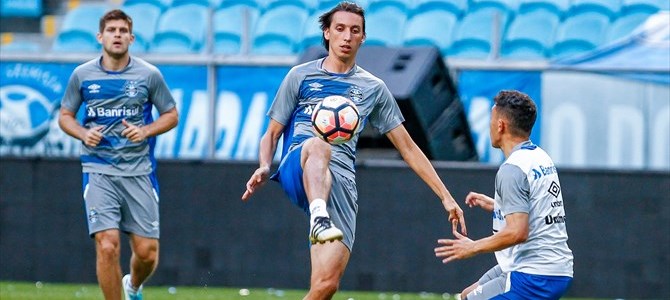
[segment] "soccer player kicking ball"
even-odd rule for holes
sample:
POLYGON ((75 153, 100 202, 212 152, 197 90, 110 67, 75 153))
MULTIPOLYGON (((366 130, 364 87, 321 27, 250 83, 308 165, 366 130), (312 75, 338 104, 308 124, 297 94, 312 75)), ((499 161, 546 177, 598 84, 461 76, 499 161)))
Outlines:
POLYGON ((59 125, 66 133, 82 141, 81 159, 83 168, 84 198, 90 236, 95 239, 96 255, 96 271, 99 285, 106 300, 121 300, 122 286, 126 300, 142 300, 142 285, 153 273, 158 263, 159 240, 159 210, 158 187, 155 171, 156 162, 153 153, 156 136, 177 126, 178 118, 175 102, 158 69, 145 61, 129 55, 128 49, 134 38, 132 31, 132 19, 121 10, 111 10, 100 19, 97 37, 103 48, 102 56, 76 67, 70 79, 61 105, 59 125), (120 259, 120 231, 128 233, 132 251, 130 273, 122 278, 120 259), (74 116, 82 104, 85 108, 86 115, 81 125, 74 116), (152 107, 156 107, 160 114, 157 120, 152 120, 152 107))
POLYGON ((327 57, 296 66, 289 71, 282 83, 269 110, 270 123, 260 142, 259 157, 260 165, 248 181, 241 200, 247 201, 253 193, 270 178, 270 166, 281 135, 284 141, 281 162, 272 179, 277 180, 292 201, 310 215, 311 265, 311 277, 310 290, 304 299, 330 299, 336 292, 349 259, 355 236, 357 201, 354 164, 356 144, 363 126, 359 127, 352 139, 340 145, 332 145, 314 136, 310 117, 314 106, 325 97, 335 95, 346 97, 355 103, 363 119, 389 138, 407 163, 428 185, 439 197, 455 230, 460 225, 464 235, 466 230, 462 211, 442 182, 427 158, 413 141, 402 124, 404 119, 395 100, 383 82, 355 64, 356 55, 365 37, 364 9, 354 3, 342 2, 320 17, 324 45, 328 52, 327 57))
POLYGON ((490 299, 559 299, 567 290, 572 280, 573 272, 573 255, 567 244, 568 239, 564 206, 558 175, 552 159, 544 151, 529 140, 531 131, 536 119, 536 106, 528 96, 516 91, 502 91, 494 99, 490 123, 490 135, 492 146, 502 150, 506 159, 497 172, 495 183, 495 199, 478 193, 470 193, 466 198, 466 202, 470 207, 479 206, 493 214, 493 235, 479 240, 473 241, 454 231, 455 239, 440 239, 434 253, 445 263, 474 256, 481 253, 494 252, 498 263, 476 282, 461 293, 461 299, 473 300, 490 299))

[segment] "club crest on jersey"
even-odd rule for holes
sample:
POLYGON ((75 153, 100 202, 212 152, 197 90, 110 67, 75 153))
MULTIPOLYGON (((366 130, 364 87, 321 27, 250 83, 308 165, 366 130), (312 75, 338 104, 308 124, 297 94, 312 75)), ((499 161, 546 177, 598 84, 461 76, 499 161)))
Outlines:
POLYGON ((350 90, 349 91, 349 97, 352 101, 356 102, 360 102, 363 98, 363 94, 361 89, 356 86, 352 86, 350 90))
POLYGON ((125 93, 126 96, 131 97, 135 97, 138 93, 137 83, 134 81, 128 81, 125 85, 124 87, 125 93))

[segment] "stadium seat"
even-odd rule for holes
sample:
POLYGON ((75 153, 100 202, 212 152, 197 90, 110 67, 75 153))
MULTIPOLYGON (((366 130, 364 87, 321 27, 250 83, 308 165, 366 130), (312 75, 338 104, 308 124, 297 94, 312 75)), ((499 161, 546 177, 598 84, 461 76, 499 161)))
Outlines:
POLYGON ((322 45, 323 32, 320 27, 319 18, 326 10, 319 10, 312 14, 308 18, 304 23, 302 33, 302 40, 300 43, 299 50, 304 50, 312 46, 322 45))
POLYGON ((519 15, 512 21, 504 36, 501 48, 501 57, 506 58, 530 60, 537 59, 545 59, 550 55, 550 51, 553 45, 555 33, 560 23, 559 17, 552 12, 541 10, 534 11, 519 15))
POLYGON ((260 12, 257 8, 249 7, 245 5, 236 5, 219 9, 214 13, 213 20, 214 42, 214 52, 220 54, 241 54, 244 50, 242 44, 246 39, 248 40, 254 30, 254 27, 258 19, 260 12))
POLYGON ((557 58, 585 52, 592 50, 599 46, 605 41, 607 29, 610 25, 608 17, 601 14, 587 13, 573 16, 565 20, 559 27, 556 36, 556 40, 552 52, 552 57, 557 58))
POLYGON ((0 52, 28 53, 37 53, 41 51, 41 47, 39 43, 32 41, 13 41, 6 44, 2 44, 0 47, 0 52))
POLYGON ((170 6, 171 8, 173 0, 125 0, 125 1, 122 6, 129 6, 137 4, 149 4, 157 7, 161 9, 161 11, 166 11, 170 6))
POLYGON ((101 47, 97 40, 96 36, 99 31, 99 19, 108 9, 107 5, 97 4, 83 4, 68 12, 65 16, 61 28, 54 41, 52 50, 58 52, 94 52, 99 51, 101 47))
POLYGON ((571 5, 568 11, 568 17, 575 16, 584 13, 594 13, 601 14, 608 17, 611 20, 615 19, 618 15, 621 9, 621 0, 572 0, 571 5))
POLYGON ((158 21, 162 13, 159 7, 146 3, 140 3, 122 7, 122 8, 133 20, 133 33, 135 37, 135 41, 131 47, 131 51, 136 52, 146 52, 154 38, 158 21))
POLYGON ((259 11, 259 13, 265 4, 264 4, 263 0, 222 0, 219 5, 218 9, 234 6, 238 5, 242 5, 248 7, 253 8, 259 11))
POLYGON ((269 0, 265 4, 265 9, 270 10, 280 6, 286 5, 293 6, 299 9, 307 10, 308 12, 312 12, 317 8, 319 4, 319 0, 269 0))
MULTIPOLYGON (((329 10, 334 7, 339 3, 342 1, 340 0, 320 0, 317 9, 320 10, 329 10)), ((353 2, 357 4, 367 11, 368 6, 369 4, 368 0, 352 0, 349 2, 353 2)))
POLYGON ((469 8, 471 12, 481 9, 494 8, 510 13, 510 12, 514 12, 518 10, 519 0, 470 0, 470 4, 469 8))
POLYGON ((403 34, 407 17, 406 12, 394 6, 386 6, 366 15, 366 39, 364 45, 391 46, 401 46, 403 34))
POLYGON ((433 45, 439 48, 443 56, 446 56, 449 48, 451 46, 454 28, 458 20, 457 16, 448 11, 442 10, 430 10, 415 15, 408 20, 404 35, 403 42, 405 46, 433 45))
POLYGON ((670 1, 666 0, 623 0, 621 10, 622 15, 626 15, 630 14, 641 13, 653 14, 661 10, 666 10, 670 9, 670 1))
POLYGON ((449 52, 450 56, 481 59, 489 57, 492 52, 493 39, 497 36, 501 36, 508 25, 509 15, 494 7, 490 7, 477 10, 473 12, 466 14, 456 28, 453 42, 449 52), (494 32, 496 28, 498 32, 494 32))
POLYGON ((558 16, 562 17, 568 10, 570 6, 570 0, 520 0, 520 3, 518 13, 521 14, 529 13, 538 10, 543 10, 551 12, 558 16))
POLYGON ((191 4, 198 5, 209 8, 214 8, 219 7, 222 0, 172 0, 172 7, 191 4))
POLYGON ((366 14, 369 13, 376 13, 380 10, 384 10, 387 8, 392 7, 397 9, 401 11, 406 14, 409 14, 411 7, 411 1, 401 0, 369 0, 367 6, 366 14))
POLYGON ((643 12, 639 12, 621 16, 616 20, 609 26, 606 40, 609 42, 625 37, 630 34, 639 26, 645 22, 652 14, 643 12))
POLYGON ((204 48, 205 40, 208 24, 208 9, 199 5, 190 4, 170 8, 163 14, 159 20, 155 37, 149 50, 154 53, 196 53, 200 51, 204 48))
POLYGON ((420 14, 427 11, 438 10, 442 10, 450 12, 454 15, 460 18, 468 9, 468 0, 416 0, 414 3, 414 7, 412 11, 412 15, 420 14))
POLYGON ((301 39, 300 30, 309 14, 304 10, 297 10, 293 7, 289 6, 281 6, 267 11, 259 17, 259 20, 255 30, 252 47, 252 53, 264 55, 290 55, 296 52, 298 44, 301 39))

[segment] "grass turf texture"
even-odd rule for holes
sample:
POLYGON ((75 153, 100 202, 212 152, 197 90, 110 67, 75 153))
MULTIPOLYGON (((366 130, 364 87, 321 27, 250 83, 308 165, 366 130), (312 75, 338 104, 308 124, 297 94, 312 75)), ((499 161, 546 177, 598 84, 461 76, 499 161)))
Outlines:
MULTIPOLYGON (((263 288, 197 287, 161 287, 149 286, 144 289, 144 298, 150 300, 231 299, 256 300, 267 299, 302 299, 306 292, 301 290, 286 290, 270 288, 263 288)), ((73 284, 30 282, 0 282, 0 300, 42 300, 103 299, 100 289, 94 284, 73 284)), ((333 299, 350 300, 413 300, 436 299, 448 300, 457 299, 452 295, 448 294, 430 293, 363 292, 355 291, 339 291, 333 299)), ((577 300, 576 298, 563 300, 577 300)))

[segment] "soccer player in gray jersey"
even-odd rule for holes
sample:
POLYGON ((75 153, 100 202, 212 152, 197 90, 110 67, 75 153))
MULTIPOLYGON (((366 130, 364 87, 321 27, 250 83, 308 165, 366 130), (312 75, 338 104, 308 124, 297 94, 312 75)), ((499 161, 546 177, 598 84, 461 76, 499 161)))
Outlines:
POLYGON ((466 204, 471 207, 478 206, 493 213, 493 235, 474 241, 454 231, 455 239, 442 239, 437 242, 441 245, 435 248, 436 256, 442 258, 445 263, 487 252, 495 252, 498 264, 487 272, 480 280, 464 290, 461 294, 462 299, 474 300, 485 299, 559 299, 567 290, 573 277, 573 255, 567 243, 566 217, 559 178, 553 161, 544 151, 529 140, 531 131, 536 119, 536 105, 527 95, 516 91, 502 91, 495 97, 491 115, 490 132, 492 146, 502 150, 506 159, 497 172, 495 183, 495 199, 478 193, 470 193, 466 198, 466 204))
POLYGON ((86 209, 89 233, 95 240, 97 261, 96 270, 99 285, 106 299, 121 299, 122 285, 126 299, 142 299, 142 285, 154 271, 158 263, 159 215, 158 183, 155 175, 156 163, 153 154, 156 136, 177 126, 178 117, 175 102, 159 70, 154 66, 138 58, 129 56, 128 49, 134 38, 132 31, 132 19, 121 10, 111 10, 100 19, 97 38, 103 49, 101 56, 77 67, 71 76, 61 104, 59 125, 68 134, 82 141, 81 158, 83 169, 84 200, 86 209), (120 230, 129 235, 132 252, 129 274, 123 277, 119 260, 120 254, 120 230), (75 116, 82 104, 84 114, 82 124, 78 122, 75 116), (157 108, 160 115, 154 122, 151 113, 153 105, 157 108))
POLYGON ((355 236, 357 201, 354 164, 356 145, 362 126, 350 141, 341 145, 331 145, 314 136, 310 119, 312 109, 323 98, 330 95, 339 95, 349 98, 356 104, 363 119, 388 137, 408 164, 435 192, 449 214, 449 219, 454 227, 460 226, 465 234, 465 225, 462 211, 438 176, 429 161, 413 141, 402 124, 404 120, 395 100, 383 82, 355 64, 356 54, 365 37, 364 12, 360 6, 347 2, 342 2, 320 17, 324 45, 328 52, 327 57, 296 66, 290 70, 283 81, 269 110, 270 124, 260 143, 259 166, 247 183, 242 199, 246 201, 254 192, 270 178, 270 168, 279 139, 283 135, 282 159, 279 168, 272 178, 278 181, 291 200, 310 215, 310 255, 312 267, 310 289, 304 299, 329 299, 335 294, 349 259, 355 236))

